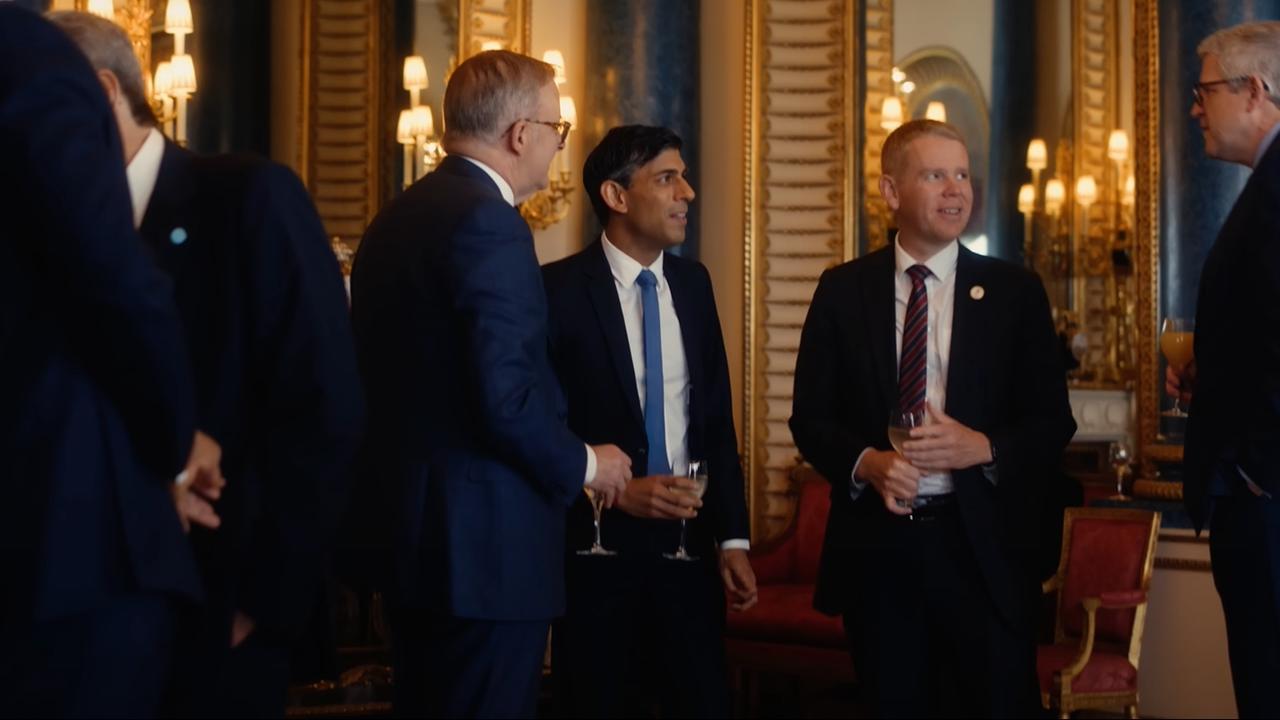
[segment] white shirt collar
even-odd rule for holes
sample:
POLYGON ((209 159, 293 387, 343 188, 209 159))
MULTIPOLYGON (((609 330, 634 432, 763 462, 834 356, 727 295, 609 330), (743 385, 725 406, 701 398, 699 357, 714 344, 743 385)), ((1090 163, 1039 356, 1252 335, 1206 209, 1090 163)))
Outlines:
POLYGON ((134 224, 135 229, 139 228, 144 217, 156 184, 165 147, 164 137, 156 128, 152 127, 143 143, 125 168, 132 204, 134 224))
MULTIPOLYGON (((622 287, 629 289, 633 287, 638 276, 645 267, 636 260, 619 249, 609 241, 606 234, 602 231, 601 236, 602 247, 613 276, 622 287)), ((647 268, 653 272, 657 279, 657 289, 661 290, 665 282, 663 271, 663 262, 665 253, 660 253, 655 261, 647 268)))
POLYGON ((1280 133, 1280 122, 1277 122, 1267 133, 1262 140, 1255 154, 1254 161, 1252 167, 1254 170, 1258 167, 1267 151, 1280 133))
MULTIPOLYGON (((953 240, 943 249, 934 255, 927 261, 923 263, 939 281, 946 281, 956 268, 959 252, 959 240, 953 240)), ((908 268, 919 263, 903 249, 899 241, 895 238, 894 244, 896 273, 904 275, 908 268)))
POLYGON ((507 181, 491 167, 480 161, 465 155, 458 156, 470 162, 485 172, 497 185, 505 201, 510 205, 514 206, 515 202, 513 190, 507 181))

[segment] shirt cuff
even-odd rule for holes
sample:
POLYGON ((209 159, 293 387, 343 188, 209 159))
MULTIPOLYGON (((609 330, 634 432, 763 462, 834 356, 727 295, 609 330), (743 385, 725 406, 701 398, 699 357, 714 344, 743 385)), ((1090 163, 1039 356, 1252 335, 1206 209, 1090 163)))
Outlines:
POLYGON ((594 481, 597 469, 597 461, 595 452, 590 446, 584 444, 586 451, 586 468, 584 482, 584 486, 594 481))
POLYGON ((997 486, 999 478, 998 473, 998 468, 997 463, 993 462, 989 464, 981 466, 981 470, 984 476, 992 486, 997 486))
POLYGON ((733 549, 750 550, 750 543, 748 539, 735 538, 723 541, 720 546, 721 550, 729 550, 733 549))
POLYGON ((856 460, 850 475, 850 499, 856 501, 868 484, 861 481, 856 478, 856 472, 865 454, 871 450, 871 446, 863 449, 856 460))

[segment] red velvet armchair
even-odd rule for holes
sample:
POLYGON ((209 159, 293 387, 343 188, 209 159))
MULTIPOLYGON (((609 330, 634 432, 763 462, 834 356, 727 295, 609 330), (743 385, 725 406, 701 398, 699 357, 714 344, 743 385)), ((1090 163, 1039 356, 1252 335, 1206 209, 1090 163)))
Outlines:
POLYGON ((1107 508, 1068 508, 1065 512, 1062 553, 1056 575, 1044 583, 1044 592, 1058 591, 1054 644, 1038 646, 1037 666, 1043 704, 1066 719, 1075 710, 1123 707, 1128 717, 1137 717, 1140 649, 1160 521, 1158 512, 1107 508))
POLYGON ((830 484, 811 468, 801 465, 792 475, 794 494, 798 497, 796 513, 791 526, 778 538, 751 551, 751 562, 757 577, 759 600, 756 606, 745 612, 728 614, 726 645, 730 669, 738 686, 750 696, 754 691, 753 674, 767 673, 841 682, 855 679, 841 620, 821 614, 811 607, 830 505, 830 484))

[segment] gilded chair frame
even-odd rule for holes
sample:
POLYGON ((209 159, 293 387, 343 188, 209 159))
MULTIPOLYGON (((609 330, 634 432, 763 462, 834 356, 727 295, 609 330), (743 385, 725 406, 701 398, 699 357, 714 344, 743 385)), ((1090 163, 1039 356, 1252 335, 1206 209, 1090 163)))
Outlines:
MULTIPOLYGON (((1067 568, 1075 519, 1107 519, 1132 522, 1148 522, 1149 528, 1140 581, 1142 599, 1130 605, 1135 611, 1127 656, 1134 669, 1138 670, 1149 593, 1155 565, 1155 558, 1160 526, 1160 513, 1151 511, 1119 508, 1098 508, 1072 507, 1065 510, 1061 555, 1056 574, 1041 585, 1044 593, 1060 590, 1067 568)), ((1086 617, 1085 629, 1081 636, 1079 652, 1070 666, 1055 674, 1053 686, 1049 693, 1042 693, 1042 701, 1045 707, 1058 712, 1063 719, 1076 710, 1125 707, 1128 717, 1137 717, 1138 693, 1136 687, 1133 692, 1076 694, 1071 691, 1072 681, 1088 664, 1094 649, 1097 610, 1104 604, 1099 596, 1083 600, 1086 617)), ((1063 624, 1062 597, 1060 592, 1056 600, 1054 642, 1060 644, 1070 639, 1063 624)))

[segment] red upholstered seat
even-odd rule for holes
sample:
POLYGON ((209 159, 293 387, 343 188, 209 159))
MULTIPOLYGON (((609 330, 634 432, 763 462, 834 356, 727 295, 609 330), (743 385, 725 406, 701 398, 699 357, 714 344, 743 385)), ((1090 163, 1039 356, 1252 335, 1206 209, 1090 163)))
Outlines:
MULTIPOLYGON (((821 614, 813 609, 812 602, 830 505, 830 484, 811 468, 801 465, 792 475, 797 501, 796 513, 791 526, 777 538, 752 550, 751 561, 758 582, 759 596, 757 605, 746 612, 730 612, 727 619, 726 646, 729 662, 738 688, 747 696, 753 696, 752 678, 755 672, 844 681, 853 680, 853 670, 841 619, 821 614)), ((748 707, 743 712, 749 716, 755 713, 748 707)))
POLYGON ((1054 643, 1037 648, 1037 669, 1044 704, 1066 718, 1073 710, 1123 707, 1130 717, 1136 717, 1138 698, 1138 669, 1143 625, 1159 527, 1159 514, 1151 511, 1103 508, 1068 508, 1064 518, 1063 549, 1056 575, 1045 584, 1045 591, 1058 590, 1054 643))

